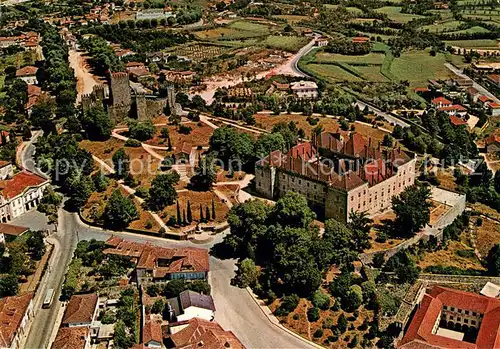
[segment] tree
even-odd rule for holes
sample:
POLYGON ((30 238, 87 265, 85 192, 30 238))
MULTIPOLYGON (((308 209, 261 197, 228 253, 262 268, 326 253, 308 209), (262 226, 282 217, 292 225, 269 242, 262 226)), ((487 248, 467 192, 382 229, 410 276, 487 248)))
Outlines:
POLYGON ((39 260, 41 259, 44 254, 46 249, 44 241, 44 235, 42 231, 33 231, 30 235, 26 242, 28 250, 32 255, 34 259, 39 260))
POLYGON ((161 133, 161 137, 165 139, 165 140, 169 139, 169 129, 167 128, 162 128, 160 132, 161 133))
POLYGON ((396 215, 395 226, 398 231, 411 235, 417 232, 429 222, 430 216, 430 209, 431 205, 430 198, 430 189, 422 184, 416 184, 406 188, 399 196, 392 198, 392 208, 396 215))
POLYGON ((312 302, 314 306, 319 308, 323 310, 327 310, 329 307, 330 303, 330 299, 327 294, 323 293, 321 290, 316 290, 316 291, 313 295, 312 302))
POLYGON ((243 288, 248 287, 252 287, 256 285, 259 275, 259 271, 253 260, 246 258, 237 264, 238 269, 235 277, 236 284, 243 288))
POLYGON ((87 175, 78 170, 74 170, 72 169, 69 176, 65 182, 65 186, 69 194, 72 206, 76 209, 81 208, 86 202, 94 190, 94 185, 92 179, 87 175))
POLYGON ((155 301, 151 309, 151 312, 155 314, 162 314, 165 308, 165 303, 162 298, 160 298, 155 301))
POLYGON ((380 268, 384 265, 385 261, 385 254, 382 252, 378 252, 380 253, 376 253, 373 257, 373 259, 372 263, 375 268, 380 268))
POLYGON ((280 305, 276 311, 276 315, 281 316, 285 316, 296 309, 299 303, 300 299, 297 294, 290 294, 292 295, 287 295, 283 297, 280 305))
POLYGON ((194 220, 193 219, 192 214, 190 201, 188 201, 187 204, 187 222, 190 223, 194 220))
POLYGON ((0 298, 10 296, 15 296, 17 293, 19 288, 18 279, 16 275, 14 274, 10 274, 8 275, 0 276, 0 298))
POLYGON ((95 173, 92 177, 92 178, 96 191, 101 192, 105 191, 109 183, 109 181, 107 177, 105 176, 104 175, 100 169, 99 171, 95 173))
POLYGON ((173 203, 177 197, 177 193, 175 189, 175 186, 178 182, 180 178, 179 174, 173 170, 172 172, 165 174, 161 174, 155 177, 151 183, 151 187, 149 191, 150 196, 148 201, 148 205, 152 210, 159 211, 163 209, 167 206, 173 204, 173 203))
POLYGON ((281 133, 274 133, 270 134, 262 134, 258 139, 255 145, 255 156, 260 159, 266 156, 271 152, 276 150, 285 151, 286 147, 286 143, 284 138, 281 133))
POLYGON ((116 189, 112 194, 106 205, 104 213, 104 221, 107 226, 114 228, 124 228, 128 226, 130 222, 138 218, 138 212, 136 207, 132 200, 122 195, 120 190, 116 189))
POLYGON ((353 237, 356 248, 356 251, 362 252, 364 250, 370 248, 370 224, 372 223, 372 219, 369 218, 367 213, 359 211, 355 212, 353 210, 349 216, 350 220, 348 226, 351 230, 353 234, 353 237))
POLYGON ((294 227, 302 227, 304 228, 309 227, 312 222, 316 217, 315 213, 310 209, 304 196, 295 192, 287 192, 287 194, 278 200, 271 213, 272 219, 275 222, 283 226, 294 227))
MULTIPOLYGON (((207 191, 211 188, 213 183, 216 181, 217 173, 215 163, 216 159, 210 155, 209 156, 205 156, 200 160, 196 169, 195 174, 191 179, 191 186, 195 189, 203 191, 207 191)), ((211 217, 207 217, 208 220, 211 217)))
POLYGON ((215 202, 214 198, 212 198, 212 204, 211 202, 212 210, 212 220, 215 220, 216 219, 216 215, 215 202))
POLYGON ((129 336, 127 334, 125 323, 121 319, 116 322, 116 323, 114 327, 114 341, 115 345, 119 348, 130 348, 134 345, 134 340, 129 336))
POLYGON ((180 206, 178 201, 176 201, 176 217, 177 225, 182 225, 182 221, 181 214, 180 206))
POLYGON ((85 131, 88 138, 92 140, 106 140, 110 138, 112 131, 114 126, 112 121, 105 111, 102 106, 98 105, 91 108, 85 112, 82 121, 82 126, 85 131))
POLYGON ((495 244, 490 250, 486 259, 489 273, 492 275, 496 276, 500 276, 500 244, 495 244))
POLYGON ((50 97, 51 96, 43 95, 38 98, 36 103, 33 107, 30 115, 30 119, 33 126, 37 128, 41 128, 45 133, 50 133, 55 131, 55 127, 53 121, 55 114, 56 107, 55 100, 50 97))
POLYGON ((341 333, 345 333, 345 332, 347 329, 347 324, 348 326, 347 320, 343 312, 339 317, 337 321, 337 327, 340 332, 341 333))
POLYGON ((361 288, 359 285, 354 285, 350 287, 349 291, 345 294, 341 296, 341 301, 342 309, 343 309, 348 312, 352 312, 359 308, 359 307, 362 303, 363 299, 361 288))
POLYGON ((164 295, 166 298, 170 298, 177 297, 182 291, 186 290, 187 286, 185 281, 181 279, 175 279, 177 280, 172 280, 167 283, 164 288, 164 295))
POLYGON ((210 210, 208 206, 206 206, 205 209, 205 218, 208 222, 209 221, 211 216, 210 214, 210 210))
POLYGON ((314 322, 318 320, 319 320, 320 316, 319 311, 319 309, 315 307, 311 307, 313 308, 308 309, 307 313, 307 317, 309 322, 314 322))
POLYGON ((156 129, 154 125, 151 120, 142 121, 138 121, 134 119, 128 119, 127 122, 130 137, 131 137, 140 141, 145 141, 150 139, 155 135, 156 129))
POLYGON ((229 160, 238 161, 243 165, 247 164, 252 159, 254 159, 254 146, 253 141, 250 135, 238 133, 233 127, 223 126, 224 127, 217 128, 212 135, 209 142, 211 151, 215 153, 218 159, 229 165, 229 160))
POLYGON ((116 176, 119 178, 124 178, 128 176, 130 171, 130 159, 129 155, 125 152, 124 148, 120 148, 113 154, 112 159, 116 176))
POLYGON ((494 180, 494 187, 498 194, 499 193, 500 195, 500 171, 496 171, 495 173, 494 180))

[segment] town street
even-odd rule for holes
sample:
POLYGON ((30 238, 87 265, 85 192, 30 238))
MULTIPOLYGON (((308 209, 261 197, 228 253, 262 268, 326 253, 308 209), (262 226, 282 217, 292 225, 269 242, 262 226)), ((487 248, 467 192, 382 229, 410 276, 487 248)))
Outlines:
MULTIPOLYGON (((77 214, 68 212, 61 208, 59 215, 58 232, 51 237, 55 245, 53 256, 49 262, 51 266, 39 287, 34 319, 24 348, 33 349, 47 348, 52 335, 58 325, 56 320, 63 304, 59 300, 61 288, 67 268, 78 240, 90 239, 105 240, 113 234, 130 240, 144 243, 149 242, 156 245, 166 247, 193 247, 208 248, 221 241, 224 233, 216 235, 214 240, 205 244, 194 244, 188 241, 178 241, 124 232, 113 232, 91 227, 81 222, 77 214), (45 291, 50 288, 55 289, 55 298, 52 307, 48 309, 42 309, 41 304, 45 291)), ((230 280, 234 276, 235 266, 235 260, 220 260, 214 257, 210 257, 210 282, 212 286, 212 292, 217 310, 215 319, 224 329, 233 331, 247 348, 281 348, 285 349, 300 348, 314 348, 314 347, 282 330, 270 322, 246 290, 230 285, 230 280)), ((32 157, 34 153, 34 145, 30 142, 23 150, 21 157, 24 164, 34 164, 32 157)))
MULTIPOLYGON (((499 99, 485 88, 473 80, 473 85, 472 87, 479 91, 481 94, 486 96, 490 98, 496 103, 500 103, 500 99, 499 99)), ((468 76, 463 73, 463 71, 457 68, 451 64, 449 63, 445 63, 445 66, 454 73, 458 76, 459 76, 463 78, 469 78, 468 76)))

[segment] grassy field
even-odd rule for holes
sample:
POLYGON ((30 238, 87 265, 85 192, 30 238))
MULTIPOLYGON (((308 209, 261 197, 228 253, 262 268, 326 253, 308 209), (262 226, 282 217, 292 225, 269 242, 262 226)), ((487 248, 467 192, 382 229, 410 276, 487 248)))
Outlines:
POLYGON ((454 20, 450 20, 452 21, 448 21, 436 24, 422 26, 422 30, 428 30, 431 32, 439 32, 452 31, 456 31, 460 25, 464 23, 465 22, 454 20))
POLYGON ((329 80, 334 82, 351 81, 361 81, 362 79, 350 73, 344 69, 336 65, 332 64, 317 64, 313 63, 308 65, 308 68, 315 73, 329 80))
POLYGON ((268 26, 247 21, 237 21, 230 24, 229 26, 199 31, 193 34, 200 39, 209 40, 213 40, 220 39, 224 40, 241 39, 265 36, 271 33, 268 26))
POLYGON ((363 78, 369 81, 373 81, 380 82, 387 81, 386 77, 380 73, 380 67, 378 66, 357 66, 352 68, 354 69, 360 73, 363 78))
POLYGON ((303 37, 291 36, 280 36, 270 35, 264 40, 259 44, 261 44, 268 48, 295 52, 305 45, 306 45, 310 38, 303 37))
MULTIPOLYGON (((356 7, 345 7, 345 9, 349 12, 353 13, 354 14, 360 14, 364 12, 360 9, 356 7)), ((339 5, 331 4, 324 4, 324 7, 335 10, 336 9, 340 6, 339 5)))
POLYGON ((382 63, 386 55, 379 53, 370 53, 366 55, 362 55, 356 56, 349 55, 335 54, 323 52, 319 52, 316 56, 316 62, 340 62, 354 64, 352 65, 359 64, 371 64, 378 65, 382 63))
POLYGON ((229 26, 229 28, 246 31, 254 32, 264 34, 268 34, 269 30, 268 26, 261 24, 245 21, 235 21, 237 22, 232 22, 229 26))
POLYGON ((274 17, 286 20, 288 23, 293 24, 294 24, 301 21, 308 20, 312 17, 307 16, 297 15, 276 15, 278 16, 274 16, 274 17))
POLYGON ((390 20, 391 20, 398 23, 406 23, 414 19, 418 18, 422 18, 422 16, 409 14, 401 13, 401 7, 397 6, 386 6, 375 10, 377 11, 375 12, 386 14, 390 20))
POLYGON ((418 86, 423 84, 426 85, 428 79, 444 79, 450 76, 450 72, 444 65, 446 62, 445 54, 439 53, 434 57, 430 55, 428 51, 412 51, 403 53, 400 57, 393 60, 390 71, 397 80, 406 80, 410 82, 410 87, 418 86))
POLYGON ((478 49, 481 48, 486 49, 499 48, 499 43, 497 40, 485 39, 479 39, 477 40, 461 40, 445 41, 445 44, 448 45, 456 46, 464 48, 474 48, 478 49))
POLYGON ((483 33, 487 33, 491 32, 489 30, 479 26, 475 26, 467 29, 454 31, 451 33, 456 34, 468 34, 483 33))

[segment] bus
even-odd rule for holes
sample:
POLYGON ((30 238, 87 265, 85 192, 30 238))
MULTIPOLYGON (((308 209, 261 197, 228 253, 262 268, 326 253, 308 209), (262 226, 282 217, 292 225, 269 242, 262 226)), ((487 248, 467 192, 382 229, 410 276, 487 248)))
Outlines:
POLYGON ((50 307, 52 304, 55 292, 54 293, 54 289, 48 289, 45 296, 43 303, 42 308, 50 308, 50 307))

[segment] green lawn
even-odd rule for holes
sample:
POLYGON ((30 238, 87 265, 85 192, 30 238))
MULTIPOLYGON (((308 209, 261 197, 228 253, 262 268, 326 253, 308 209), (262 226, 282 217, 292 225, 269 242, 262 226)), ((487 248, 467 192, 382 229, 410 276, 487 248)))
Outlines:
POLYGON ((440 53, 433 57, 429 53, 429 51, 412 51, 403 53, 400 57, 394 59, 391 66, 390 72, 396 79, 409 81, 411 87, 419 86, 427 84, 428 79, 445 79, 451 75, 450 71, 443 65, 446 63, 446 58, 444 54, 440 53))
POLYGON ((362 77, 368 81, 372 81, 379 82, 388 81, 380 72, 380 66, 356 66, 352 68, 361 74, 362 77))
POLYGON ((395 22, 402 23, 406 23, 416 18, 422 18, 422 16, 418 15, 409 14, 401 13, 401 7, 397 6, 387 6, 376 9, 376 12, 387 14, 388 18, 393 21, 395 22))
POLYGON ((488 49, 499 48, 498 42, 497 40, 483 39, 479 39, 477 40, 461 40, 445 41, 445 44, 448 45, 456 46, 464 48, 474 48, 478 49, 481 48, 488 49))
POLYGON ((460 30, 452 32, 454 34, 463 34, 467 33, 468 34, 483 33, 487 33, 491 32, 489 30, 479 26, 475 26, 464 30, 460 30))
POLYGON ((459 29, 457 28, 464 22, 455 20, 450 20, 452 21, 448 21, 441 23, 423 26, 421 30, 428 30, 431 32, 455 31, 459 29))
POLYGON ((295 52, 305 45, 306 45, 310 38, 303 37, 291 36, 280 36, 270 35, 264 40, 260 43, 269 48, 295 52))
POLYGON ((350 81, 361 81, 362 79, 350 73, 338 66, 331 64, 312 64, 306 65, 312 72, 321 76, 333 82, 350 81))
POLYGON ((227 27, 240 30, 253 32, 260 33, 264 34, 269 32, 269 29, 267 25, 260 24, 246 21, 237 21, 232 23, 227 27))
POLYGON ((381 53, 370 53, 366 55, 353 56, 353 55, 332 54, 332 53, 321 52, 316 55, 316 61, 321 62, 338 62, 359 64, 365 64, 380 65, 384 61, 385 55, 381 53))

